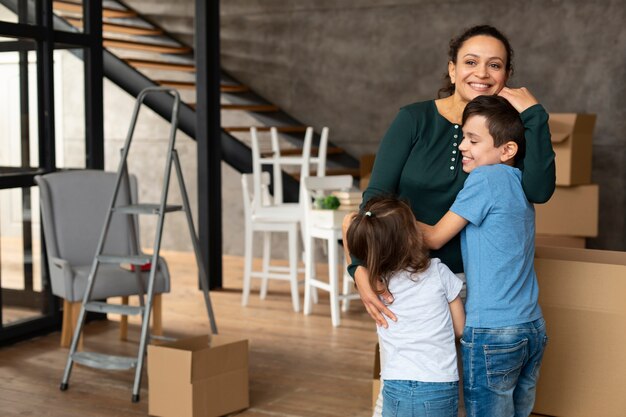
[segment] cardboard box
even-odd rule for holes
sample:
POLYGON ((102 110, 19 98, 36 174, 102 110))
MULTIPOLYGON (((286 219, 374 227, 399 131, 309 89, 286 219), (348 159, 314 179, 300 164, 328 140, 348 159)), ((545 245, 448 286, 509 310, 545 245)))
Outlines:
POLYGON ((238 338, 219 335, 210 336, 205 335, 184 339, 170 343, 148 346, 149 414, 162 417, 217 417, 249 407, 248 367, 248 341, 238 338))
POLYGON ((552 143, 556 156, 556 184, 565 186, 591 184, 592 156, 592 137, 596 119, 596 115, 592 114, 560 113, 549 113, 549 126, 552 137, 552 143))
POLYGON ((539 299, 547 324, 548 342, 540 372, 534 413, 553 416, 582 417, 626 417, 626 396, 623 391, 626 384, 626 275, 626 252, 619 252, 566 248, 537 247, 535 265, 540 287, 539 299))
POLYGON ((598 185, 593 184, 571 187, 565 187, 557 186, 552 198, 546 204, 536 204, 536 233, 541 234, 567 236, 590 237, 596 237, 598 233, 599 189, 598 185))
POLYGON ((544 235, 538 234, 535 237, 535 246, 554 246, 559 247, 582 248, 586 248, 586 238, 582 237, 568 236, 544 235))
POLYGON ((380 344, 376 343, 375 352, 374 364, 373 368, 372 391, 372 408, 374 411, 376 404, 377 400, 381 388, 380 379, 381 366, 380 363, 380 356, 379 345, 380 344))

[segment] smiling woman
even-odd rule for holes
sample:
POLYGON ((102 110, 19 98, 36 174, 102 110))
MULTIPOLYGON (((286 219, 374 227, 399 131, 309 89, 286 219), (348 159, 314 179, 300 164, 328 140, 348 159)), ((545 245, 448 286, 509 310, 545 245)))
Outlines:
MULTIPOLYGON (((548 114, 527 89, 505 87, 512 73, 513 51, 506 37, 494 27, 483 25, 472 27, 451 41, 447 66, 446 84, 439 92, 439 99, 415 103, 402 107, 381 142, 376 158, 368 187, 363 194, 363 205, 375 195, 395 195, 408 201, 417 220, 430 225, 436 224, 448 210, 463 186, 467 175, 463 170, 459 146, 463 138, 461 120, 466 104, 479 95, 499 95, 507 99, 519 113, 525 129, 526 155, 516 165, 523 170, 522 185, 526 198, 533 203, 543 203, 549 199, 555 189, 555 173, 554 158, 547 121, 548 114)), ((380 326, 387 327, 387 319, 396 320, 392 305, 387 308, 369 285, 369 273, 360 260, 353 258, 349 270, 353 275, 362 300, 368 312, 380 326)), ((438 258, 457 274, 463 274, 459 235, 440 248, 431 252, 430 257, 438 258)), ((347 217, 343 225, 347 229, 352 217, 347 217)), ((385 292, 382 297, 389 299, 390 295, 385 292)), ((385 352, 381 352, 381 358, 385 358, 385 352)))

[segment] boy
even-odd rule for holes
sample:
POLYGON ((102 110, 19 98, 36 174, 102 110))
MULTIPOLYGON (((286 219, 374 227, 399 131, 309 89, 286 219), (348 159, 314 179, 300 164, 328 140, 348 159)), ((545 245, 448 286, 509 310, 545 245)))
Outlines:
POLYGON ((538 374, 547 338, 541 310, 538 304, 538 286, 533 266, 534 252, 534 207, 526 200, 521 183, 521 171, 514 167, 515 158, 523 158, 525 149, 524 127, 518 113, 506 99, 496 96, 480 96, 468 103, 463 114, 463 140, 459 146, 464 171, 470 174, 451 208, 435 226, 420 224, 427 244, 435 250, 461 231, 461 249, 468 287, 466 305, 466 324, 461 341, 463 365, 465 407, 469 416, 528 417, 533 409, 538 374))

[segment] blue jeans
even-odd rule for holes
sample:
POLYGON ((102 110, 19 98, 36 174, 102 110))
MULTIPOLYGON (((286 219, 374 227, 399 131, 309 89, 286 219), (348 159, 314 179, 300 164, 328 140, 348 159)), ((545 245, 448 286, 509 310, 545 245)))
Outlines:
POLYGON ((545 328, 545 322, 542 318, 531 322, 514 326, 495 328, 479 328, 465 327, 461 342, 461 347, 463 363, 464 401, 468 417, 528 417, 534 405, 537 380, 545 346, 548 340, 545 328))
POLYGON ((457 417, 458 413, 458 382, 440 383, 425 382, 402 380, 385 380, 383 388, 383 404, 382 417, 457 417))

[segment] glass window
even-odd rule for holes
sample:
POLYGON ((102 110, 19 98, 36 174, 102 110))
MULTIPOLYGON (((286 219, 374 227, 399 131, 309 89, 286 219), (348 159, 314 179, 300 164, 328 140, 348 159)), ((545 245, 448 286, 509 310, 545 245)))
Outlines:
POLYGON ((14 171, 10 168, 19 168, 20 171, 39 167, 38 152, 38 135, 37 112, 38 98, 36 69, 37 61, 33 42, 21 40, 10 40, 4 42, 0 42, 0 46, 13 44, 20 51, 6 51, 0 52, 0 89, 3 93, 3 98, 0 102, 0 130, 3 134, 0 137, 0 166, 4 172, 14 171))
POLYGON ((55 94, 56 167, 61 168, 86 168, 85 104, 84 73, 83 49, 66 49, 54 51, 55 84, 54 86, 55 94))
POLYGON ((18 322, 26 319, 40 316, 46 309, 46 297, 43 291, 41 268, 41 250, 38 192, 37 187, 0 190, 0 210, 3 214, 0 218, 0 282, 2 290, 2 325, 18 322))
POLYGON ((65 0, 61 1, 53 1, 53 14, 61 19, 54 21, 55 30, 75 32, 83 32, 83 1, 79 0, 65 0))
POLYGON ((36 4, 40 1, 19 0, 12 2, 8 5, 0 4, 0 21, 12 23, 35 24, 35 18, 36 14, 35 12, 36 4))

